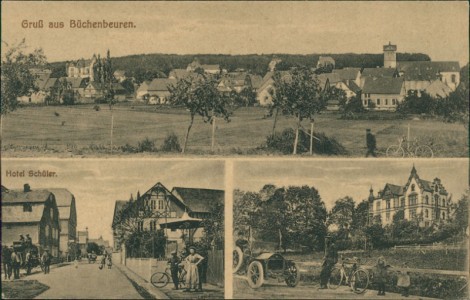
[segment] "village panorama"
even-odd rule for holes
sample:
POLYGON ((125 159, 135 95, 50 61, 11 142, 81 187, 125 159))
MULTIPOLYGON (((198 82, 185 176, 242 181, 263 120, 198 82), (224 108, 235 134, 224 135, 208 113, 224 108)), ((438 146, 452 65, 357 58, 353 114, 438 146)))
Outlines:
POLYGON ((10 67, 24 70, 20 87, 8 93, 8 86, 2 90, 2 125, 2 152, 3 156, 82 155, 129 155, 139 153, 146 155, 165 155, 169 153, 235 155, 278 155, 293 154, 309 156, 446 157, 466 157, 468 153, 468 65, 462 66, 456 61, 432 61, 427 54, 399 52, 400 46, 388 41, 376 47, 383 54, 239 55, 187 55, 153 54, 112 57, 112 53, 94 54, 90 51, 90 57, 64 62, 47 62, 47 54, 36 50, 27 62, 18 60, 19 50, 13 47, 9 53, 10 67))

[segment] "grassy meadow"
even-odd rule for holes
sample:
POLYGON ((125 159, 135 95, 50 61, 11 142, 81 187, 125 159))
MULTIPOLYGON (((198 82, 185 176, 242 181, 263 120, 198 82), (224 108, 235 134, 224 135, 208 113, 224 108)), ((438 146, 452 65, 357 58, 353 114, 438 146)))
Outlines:
MULTIPOLYGON (((113 115, 113 146, 118 147, 128 144, 135 146, 146 137, 155 141, 156 146, 160 147, 168 134, 174 132, 182 145, 189 121, 189 113, 184 109, 160 107, 116 105, 111 112, 107 105, 101 105, 101 110, 95 111, 92 104, 71 106, 22 107, 3 118, 2 154, 9 156, 16 156, 29 152, 46 152, 84 154, 106 153, 109 149, 110 141, 111 115, 113 115)), ((370 127, 376 136, 379 156, 385 156, 386 147, 397 143, 399 137, 406 134, 409 123, 412 138, 418 138, 426 143, 432 143, 436 157, 468 157, 468 132, 462 124, 458 123, 451 124, 436 120, 341 120, 339 114, 326 113, 315 117, 315 131, 323 132, 329 137, 333 137, 346 148, 349 156, 358 157, 365 155, 365 130, 370 127)), ((274 119, 263 117, 267 112, 265 108, 251 107, 236 110, 228 123, 221 119, 217 120, 215 149, 214 154, 225 155, 250 154, 259 155, 274 154, 263 149, 259 149, 266 141, 266 136, 271 133, 274 119)), ((189 139, 187 154, 209 154, 211 149, 211 125, 196 117, 189 139)), ((293 128, 295 123, 294 119, 280 116, 275 130, 280 131, 286 128, 293 128)), ((303 125, 306 129, 311 128, 307 120, 303 125)))

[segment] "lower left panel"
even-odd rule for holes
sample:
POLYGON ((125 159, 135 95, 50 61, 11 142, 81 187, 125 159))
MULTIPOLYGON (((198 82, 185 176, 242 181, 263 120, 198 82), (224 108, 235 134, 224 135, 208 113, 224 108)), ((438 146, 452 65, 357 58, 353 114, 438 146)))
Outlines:
POLYGON ((224 160, 97 160, 19 160, 2 160, 1 188, 2 224, 2 258, 2 298, 85 299, 120 299, 224 298, 224 227, 225 179, 224 160))

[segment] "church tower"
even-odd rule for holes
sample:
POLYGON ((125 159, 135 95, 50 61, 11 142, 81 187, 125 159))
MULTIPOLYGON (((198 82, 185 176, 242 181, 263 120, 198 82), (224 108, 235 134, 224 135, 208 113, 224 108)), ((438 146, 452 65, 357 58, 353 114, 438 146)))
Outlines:
POLYGON ((397 67, 396 60, 396 53, 397 47, 396 45, 392 45, 389 41, 389 44, 383 46, 384 58, 384 68, 395 68, 397 67))

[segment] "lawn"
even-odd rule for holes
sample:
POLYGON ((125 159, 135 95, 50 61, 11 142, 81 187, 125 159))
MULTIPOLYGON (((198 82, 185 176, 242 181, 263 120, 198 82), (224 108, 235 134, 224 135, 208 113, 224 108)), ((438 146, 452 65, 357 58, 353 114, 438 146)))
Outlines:
MULTIPOLYGON (((146 137, 154 139, 157 146, 161 146, 168 133, 174 132, 182 145, 189 121, 189 114, 185 109, 159 108, 144 106, 118 105, 112 111, 105 105, 101 105, 101 111, 95 111, 92 105, 77 105, 79 106, 31 107, 20 108, 3 119, 3 155, 14 156, 22 151, 45 152, 71 152, 75 154, 82 152, 105 152, 110 144, 111 112, 114 120, 113 144, 118 147, 127 144, 135 146, 146 137)), ((468 132, 461 123, 450 124, 435 120, 341 120, 338 114, 325 113, 315 118, 315 130, 335 139, 343 145, 351 156, 359 157, 365 155, 365 129, 371 128, 377 139, 379 156, 383 156, 388 145, 396 144, 399 137, 406 134, 409 123, 412 138, 418 137, 427 143, 433 142, 439 144, 435 149, 435 157, 468 157, 468 132)), ((265 143, 267 135, 272 131, 273 119, 263 117, 266 112, 264 108, 255 107, 237 109, 228 124, 221 119, 217 121, 215 153, 223 155, 250 154, 266 155, 268 151, 256 149, 265 143)), ((211 126, 198 117, 192 127, 188 144, 188 154, 198 154, 209 153, 211 146, 211 126)), ((278 131, 294 126, 294 120, 280 117, 276 127, 278 131)), ((305 121, 304 127, 309 128, 309 124, 305 121)))
POLYGON ((41 283, 36 280, 16 280, 12 281, 2 281, 2 299, 32 299, 45 291, 49 289, 49 287, 41 283))

